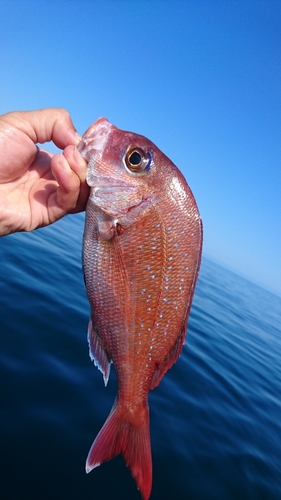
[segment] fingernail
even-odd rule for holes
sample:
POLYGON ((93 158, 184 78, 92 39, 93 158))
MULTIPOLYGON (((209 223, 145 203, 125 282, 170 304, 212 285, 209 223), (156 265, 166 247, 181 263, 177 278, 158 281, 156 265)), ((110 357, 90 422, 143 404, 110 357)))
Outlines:
POLYGON ((75 160, 79 165, 79 166, 83 168, 83 169, 86 168, 87 164, 87 163, 77 148, 75 148, 73 156, 75 160))
POLYGON ((76 146, 81 142, 82 136, 77 132, 75 132, 75 136, 77 141, 76 146))
POLYGON ((71 169, 70 166, 67 161, 63 154, 61 154, 60 157, 60 165, 63 170, 69 173, 71 173, 71 169))

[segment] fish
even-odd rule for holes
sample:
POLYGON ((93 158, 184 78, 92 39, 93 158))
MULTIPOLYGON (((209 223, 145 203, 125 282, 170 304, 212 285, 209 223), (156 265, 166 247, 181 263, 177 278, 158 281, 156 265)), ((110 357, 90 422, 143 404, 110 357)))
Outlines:
POLYGON ((202 249, 202 222, 195 199, 182 173, 160 149, 144 136, 118 129, 105 118, 100 118, 91 125, 82 137, 78 149, 87 162, 86 180, 91 189, 86 209, 83 243, 83 267, 86 290, 91 309, 88 337, 91 358, 102 373, 105 385, 109 380, 111 362, 114 364, 118 387, 117 396, 107 419, 90 448, 86 463, 87 472, 118 455, 122 454, 139 490, 143 500, 149 500, 152 487, 152 465, 148 397, 149 392, 157 386, 166 372, 177 361, 185 342, 188 319, 200 266, 202 249))

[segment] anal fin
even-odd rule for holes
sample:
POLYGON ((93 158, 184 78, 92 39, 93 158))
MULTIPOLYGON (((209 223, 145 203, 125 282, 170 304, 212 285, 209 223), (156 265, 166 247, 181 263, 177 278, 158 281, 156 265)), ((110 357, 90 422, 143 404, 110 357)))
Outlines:
POLYGON ((106 386, 109 378, 110 372, 110 368, 111 360, 108 356, 103 346, 99 335, 97 330, 90 319, 88 328, 88 332, 89 352, 91 360, 93 360, 95 365, 102 372, 105 386, 106 386))

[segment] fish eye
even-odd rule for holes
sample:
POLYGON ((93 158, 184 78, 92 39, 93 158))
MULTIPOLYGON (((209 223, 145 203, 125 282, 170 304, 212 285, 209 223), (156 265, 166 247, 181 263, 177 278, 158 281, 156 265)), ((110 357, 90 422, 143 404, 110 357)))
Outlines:
POLYGON ((131 148, 126 154, 125 158, 125 162, 128 169, 132 172, 136 173, 140 173, 144 171, 149 169, 151 161, 150 153, 146 154, 141 148, 131 148))
POLYGON ((140 153, 138 151, 134 151, 129 155, 128 160, 131 166, 138 167, 141 163, 142 158, 140 153))

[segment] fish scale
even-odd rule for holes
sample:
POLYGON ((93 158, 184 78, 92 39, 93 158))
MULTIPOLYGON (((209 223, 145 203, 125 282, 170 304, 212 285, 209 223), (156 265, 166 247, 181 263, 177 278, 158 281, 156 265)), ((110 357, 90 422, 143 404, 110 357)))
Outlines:
POLYGON ((102 372, 106 384, 109 376, 110 362, 114 363, 118 386, 118 393, 110 414, 91 447, 86 464, 87 472, 122 452, 144 500, 149 500, 152 484, 152 465, 149 422, 148 392, 157 386, 166 372, 178 358, 184 344, 189 313, 200 264, 202 245, 202 224, 195 200, 183 176, 174 164, 149 140, 139 135, 119 130, 102 117, 86 131, 79 146, 80 153, 88 162, 87 181, 91 188, 86 214, 83 248, 83 264, 86 288, 91 307, 91 316, 88 333, 91 357, 102 372))

